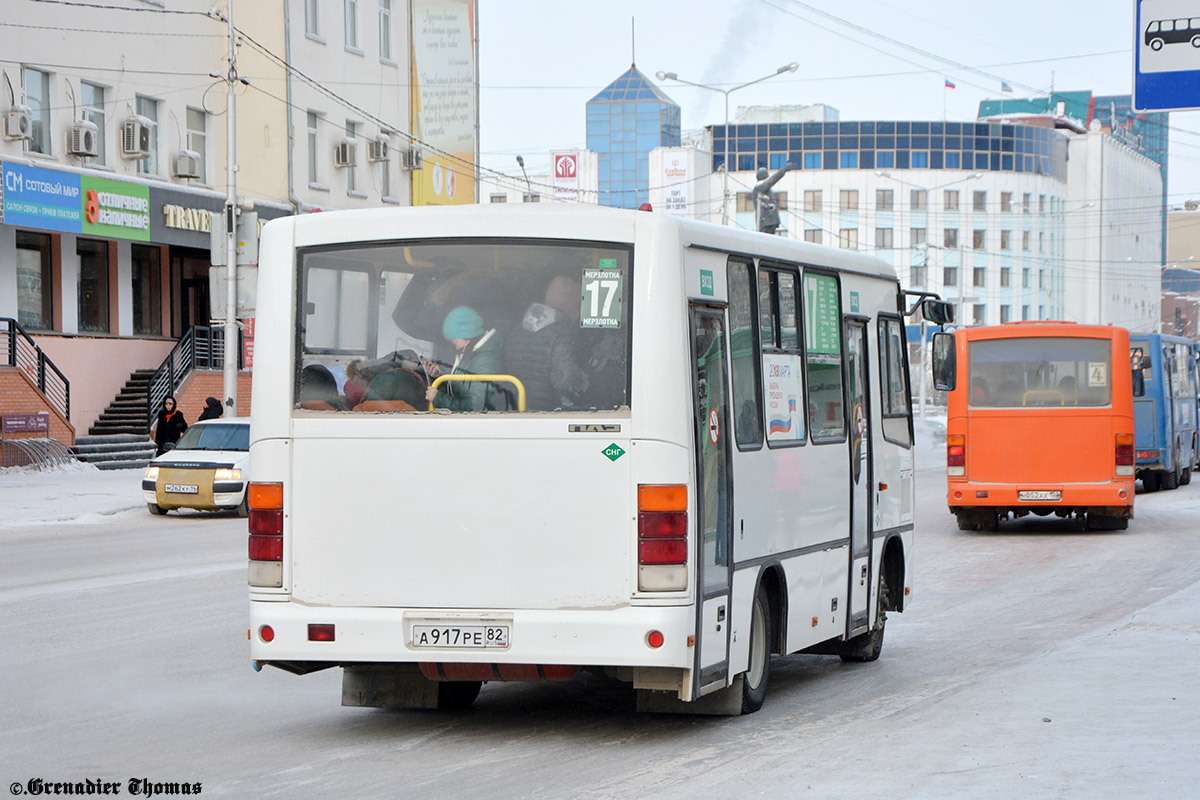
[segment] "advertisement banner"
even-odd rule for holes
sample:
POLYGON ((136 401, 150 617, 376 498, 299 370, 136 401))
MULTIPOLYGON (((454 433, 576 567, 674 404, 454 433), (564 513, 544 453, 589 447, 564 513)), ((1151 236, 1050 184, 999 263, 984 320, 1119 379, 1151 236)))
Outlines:
POLYGON ((552 153, 553 179, 556 202, 578 202, 578 153, 552 153))
POLYGON ((474 50, 476 0, 412 0, 411 55, 413 132, 419 146, 424 143, 423 169, 412 171, 413 206, 475 203, 476 113, 477 100, 476 55, 474 50))
POLYGON ((666 153, 663 160, 664 211, 670 214, 682 216, 688 216, 688 170, 686 156, 681 153, 666 153))
POLYGON ((81 231, 82 212, 80 175, 60 172, 35 167, 5 163, 3 167, 3 196, 4 222, 10 225, 73 233, 81 231))
POLYGON ((80 177, 82 191, 84 196, 82 234, 146 242, 150 241, 149 187, 86 175, 80 177))

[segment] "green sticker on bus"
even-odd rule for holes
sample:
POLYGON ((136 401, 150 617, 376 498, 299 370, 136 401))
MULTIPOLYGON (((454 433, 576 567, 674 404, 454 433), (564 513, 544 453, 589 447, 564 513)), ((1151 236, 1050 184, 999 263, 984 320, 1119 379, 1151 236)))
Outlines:
POLYGON ((614 462, 626 453, 622 448, 615 443, 612 443, 601 451, 605 457, 614 462))
POLYGON ((623 272, 616 268, 616 259, 604 258, 599 260, 599 269, 583 269, 581 301, 580 326, 584 328, 619 328, 621 313, 621 299, 623 291, 623 272))
POLYGON ((850 291, 850 309, 852 313, 857 313, 860 309, 859 292, 855 291, 850 291))
POLYGON ((704 296, 714 296, 714 288, 715 284, 713 272, 710 270, 700 270, 700 293, 704 296))

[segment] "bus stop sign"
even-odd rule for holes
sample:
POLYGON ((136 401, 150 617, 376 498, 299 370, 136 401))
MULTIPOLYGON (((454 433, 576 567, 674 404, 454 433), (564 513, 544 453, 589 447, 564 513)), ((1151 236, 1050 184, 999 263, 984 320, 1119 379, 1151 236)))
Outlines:
POLYGON ((1135 0, 1134 27, 1135 37, 1134 50, 1133 108, 1138 111, 1200 110, 1200 0, 1135 0))

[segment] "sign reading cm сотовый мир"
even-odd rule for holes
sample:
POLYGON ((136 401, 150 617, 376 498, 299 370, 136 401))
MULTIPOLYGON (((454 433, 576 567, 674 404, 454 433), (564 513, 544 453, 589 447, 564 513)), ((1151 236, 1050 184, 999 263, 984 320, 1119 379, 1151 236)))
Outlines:
POLYGON ((50 230, 146 242, 150 239, 149 187, 100 177, 61 172, 35 167, 5 163, 3 167, 3 219, 7 224, 50 230))

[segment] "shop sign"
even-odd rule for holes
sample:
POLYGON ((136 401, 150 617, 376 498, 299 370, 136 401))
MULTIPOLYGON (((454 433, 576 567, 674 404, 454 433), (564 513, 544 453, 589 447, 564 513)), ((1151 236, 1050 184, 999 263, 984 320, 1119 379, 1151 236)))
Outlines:
POLYGON ((165 227, 182 230, 206 233, 211 232, 212 211, 206 209, 190 208, 172 204, 162 205, 163 223, 165 227))
POLYGON ((150 242, 149 186, 126 183, 99 177, 84 175, 81 179, 81 186, 84 196, 82 234, 150 242))
POLYGON ((3 166, 3 221, 10 225, 74 233, 79 232, 82 217, 80 175, 59 172, 36 167, 6 163, 3 166))

